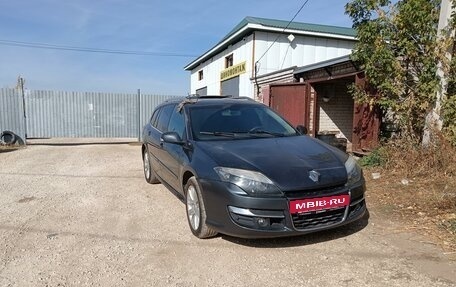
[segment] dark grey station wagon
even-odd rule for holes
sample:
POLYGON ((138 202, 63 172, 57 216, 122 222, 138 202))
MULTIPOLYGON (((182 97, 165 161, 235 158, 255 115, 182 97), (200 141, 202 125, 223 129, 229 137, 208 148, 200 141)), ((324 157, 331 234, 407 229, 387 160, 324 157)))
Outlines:
POLYGON ((300 127, 296 129, 280 116, 263 104, 244 98, 218 97, 189 97, 185 99, 167 102, 156 108, 148 124, 144 127, 142 151, 145 178, 148 183, 162 183, 185 203, 190 231, 199 238, 213 237, 218 233, 247 238, 256 238, 298 235, 339 226, 360 219, 366 211, 365 196, 365 183, 361 169, 354 158, 335 148, 305 134, 305 128, 300 127))

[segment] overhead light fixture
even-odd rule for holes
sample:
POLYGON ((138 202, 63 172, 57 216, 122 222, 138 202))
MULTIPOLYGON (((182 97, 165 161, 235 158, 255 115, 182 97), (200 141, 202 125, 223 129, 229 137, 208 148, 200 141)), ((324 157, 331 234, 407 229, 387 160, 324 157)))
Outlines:
POLYGON ((326 86, 324 90, 324 94, 322 98, 323 102, 328 103, 335 95, 335 86, 333 85, 329 86, 326 86))
POLYGON ((294 41, 295 37, 293 34, 291 34, 287 37, 290 43, 292 43, 294 41))

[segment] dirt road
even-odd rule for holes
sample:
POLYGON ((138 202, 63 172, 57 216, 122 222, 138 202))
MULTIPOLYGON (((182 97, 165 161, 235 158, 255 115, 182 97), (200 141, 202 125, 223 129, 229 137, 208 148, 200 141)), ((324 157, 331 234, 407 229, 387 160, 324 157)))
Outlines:
POLYGON ((399 223, 388 220, 388 214, 382 214, 371 207, 370 219, 335 230, 299 237, 269 240, 244 240, 221 236, 207 240, 199 240, 192 235, 187 225, 184 205, 161 185, 148 185, 143 178, 139 145, 118 144, 114 145, 42 146, 36 145, 17 151, 0 153, 0 286, 415 286, 456 286, 456 265, 453 254, 446 254, 418 234, 402 233, 399 223))

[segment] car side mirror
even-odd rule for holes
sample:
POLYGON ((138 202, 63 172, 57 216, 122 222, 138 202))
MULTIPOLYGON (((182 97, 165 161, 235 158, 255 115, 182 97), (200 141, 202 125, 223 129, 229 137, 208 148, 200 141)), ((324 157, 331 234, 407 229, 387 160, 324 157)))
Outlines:
POLYGON ((298 125, 296 129, 300 134, 305 135, 309 132, 308 131, 306 127, 302 125, 298 125))
POLYGON ((184 145, 185 143, 181 138, 176 132, 166 132, 161 135, 161 141, 164 142, 172 144, 184 145))

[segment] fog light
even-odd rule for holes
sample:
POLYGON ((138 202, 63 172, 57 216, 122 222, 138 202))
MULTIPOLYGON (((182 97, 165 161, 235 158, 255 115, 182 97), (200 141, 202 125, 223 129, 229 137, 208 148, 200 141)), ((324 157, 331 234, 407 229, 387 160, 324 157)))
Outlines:
POLYGON ((269 226, 269 219, 263 218, 259 217, 261 218, 256 218, 256 223, 261 227, 265 227, 269 226))

